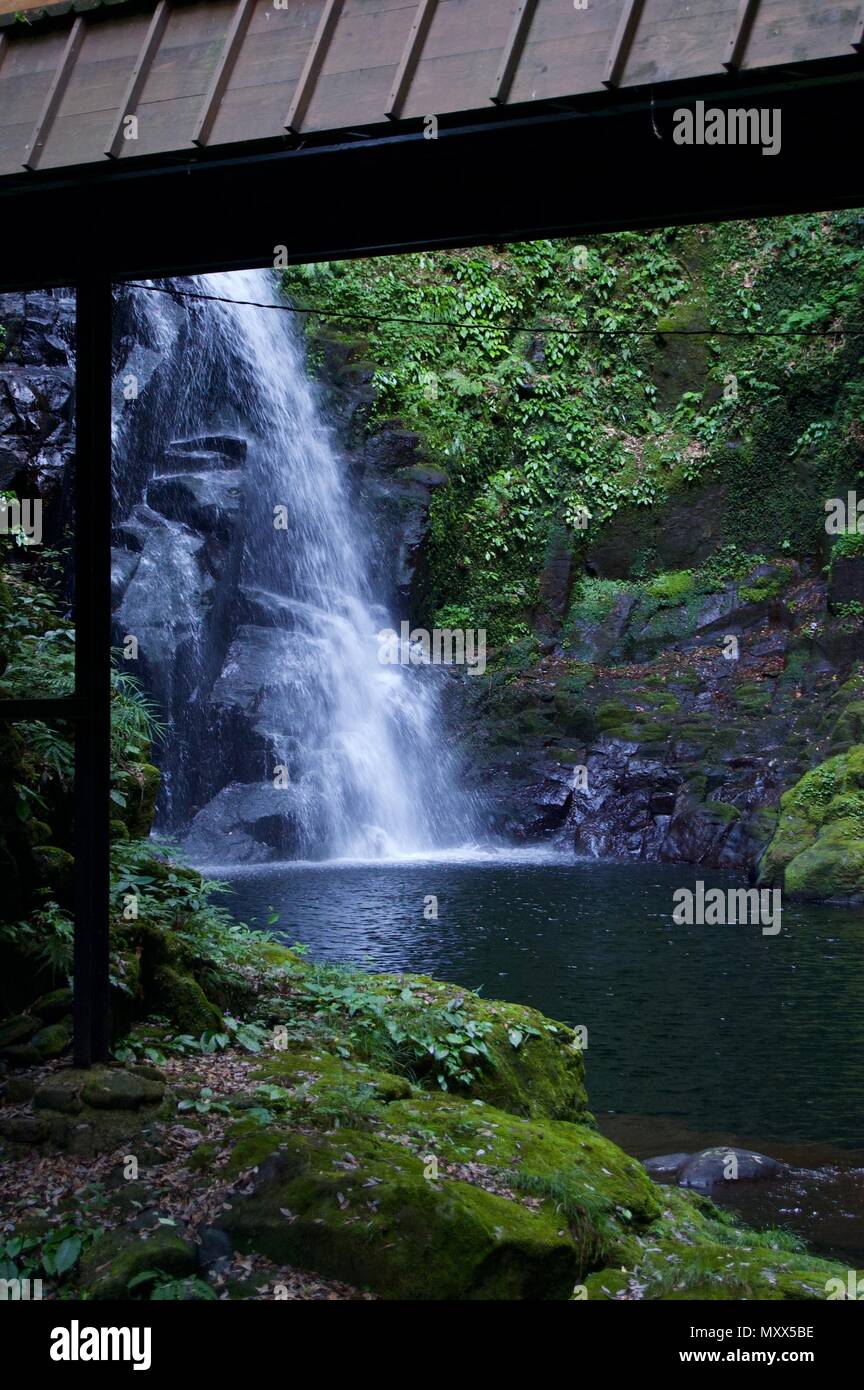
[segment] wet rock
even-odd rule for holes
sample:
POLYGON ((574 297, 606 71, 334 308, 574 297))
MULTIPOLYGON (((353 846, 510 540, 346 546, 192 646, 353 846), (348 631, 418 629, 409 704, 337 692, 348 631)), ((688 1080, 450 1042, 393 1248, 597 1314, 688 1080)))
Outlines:
POLYGON ((654 1179, 661 1182, 675 1182, 680 1186, 706 1191, 734 1181, 747 1182, 759 1181, 777 1177, 788 1171, 788 1166, 777 1160, 750 1150, 719 1146, 696 1153, 674 1153, 646 1160, 644 1166, 654 1179))
POLYGON ((179 459, 202 458, 218 460, 210 466, 217 467, 238 467, 245 462, 248 447, 246 439, 241 436, 222 434, 211 434, 170 441, 166 451, 165 459, 175 462, 179 459))
POLYGON ((665 506, 650 509, 636 508, 619 513, 614 523, 595 538, 590 537, 585 559, 589 573, 604 578, 629 578, 639 556, 649 552, 656 556, 656 569, 665 571, 682 569, 702 563, 723 540, 725 535, 726 489, 721 485, 692 488, 672 497, 665 506))
POLYGON ((786 1165, 772 1158, 749 1150, 717 1147, 690 1156, 677 1173, 677 1182, 681 1186, 707 1191, 721 1184, 734 1181, 749 1182, 778 1177, 788 1170, 786 1165))
POLYGON ((659 1181, 674 1179, 691 1155, 684 1152, 678 1152, 645 1160, 644 1166, 653 1178, 659 1181))
POLYGON ((111 568, 112 598, 115 606, 121 603, 126 591, 139 563, 140 555, 118 547, 112 547, 111 556, 111 568))
POLYGON ((829 598, 831 608, 834 612, 843 605, 854 603, 864 603, 864 556, 835 556, 832 560, 830 575, 829 598))
POLYGON ((263 863, 289 854, 297 845, 301 827, 300 815, 292 815, 292 797, 298 794, 295 788, 276 788, 267 784, 233 784, 225 788, 195 816, 185 843, 186 852, 194 861, 223 863, 263 863))
POLYGON ((154 509, 171 520, 182 522, 198 531, 226 538, 237 518, 241 502, 240 472, 234 470, 214 470, 207 472, 180 472, 154 478, 147 488, 147 502, 154 509))
POLYGON ((536 632, 548 636, 557 633, 569 607, 574 578, 574 555, 572 535, 565 527, 554 527, 550 536, 539 583, 539 603, 534 616, 534 624, 536 632))

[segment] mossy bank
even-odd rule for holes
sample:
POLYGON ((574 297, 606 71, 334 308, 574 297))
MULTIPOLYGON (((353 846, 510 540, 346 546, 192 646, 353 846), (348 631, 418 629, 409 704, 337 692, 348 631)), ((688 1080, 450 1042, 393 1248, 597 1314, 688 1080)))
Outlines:
POLYGON ((118 1039, 113 1066, 79 1074, 62 1059, 9 1069, 3 1088, 0 1133, 8 1183, 1 1257, 7 1278, 39 1271, 50 1297, 100 1299, 334 1296, 424 1300, 822 1298, 837 1267, 806 1254, 788 1233, 748 1231, 702 1196, 656 1186, 641 1165, 599 1134, 587 1106, 583 1054, 571 1029, 524 1007, 492 1001, 422 976, 380 976, 310 964, 299 954, 252 935, 212 961, 207 1006, 221 1021, 198 1037, 151 1016, 118 1039), (216 1000, 244 996, 244 1014, 224 1016, 216 1000))

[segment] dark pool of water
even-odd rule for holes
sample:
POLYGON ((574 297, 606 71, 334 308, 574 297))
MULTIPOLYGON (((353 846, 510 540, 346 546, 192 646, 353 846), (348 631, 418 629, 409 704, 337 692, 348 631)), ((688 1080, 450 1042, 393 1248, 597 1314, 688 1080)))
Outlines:
POLYGON ((605 864, 526 854, 359 864, 281 865, 231 873, 207 870, 231 883, 230 910, 252 925, 264 926, 272 909, 280 915, 275 930, 287 943, 304 942, 315 960, 353 963, 369 970, 418 972, 537 1008, 553 1018, 588 1028, 587 1070, 590 1102, 603 1130, 639 1157, 718 1142, 752 1146, 822 1172, 821 1182, 770 1194, 751 1191, 751 1219, 792 1212, 791 1223, 833 1249, 864 1248, 857 1220, 864 1198, 864 916, 860 911, 785 903, 780 934, 764 936, 758 926, 678 926, 672 923, 673 891, 702 879, 708 885, 737 886, 732 878, 688 867, 605 864), (438 898, 438 920, 424 920, 424 903, 431 894, 438 898), (828 1188, 833 1214, 826 1228, 828 1188))

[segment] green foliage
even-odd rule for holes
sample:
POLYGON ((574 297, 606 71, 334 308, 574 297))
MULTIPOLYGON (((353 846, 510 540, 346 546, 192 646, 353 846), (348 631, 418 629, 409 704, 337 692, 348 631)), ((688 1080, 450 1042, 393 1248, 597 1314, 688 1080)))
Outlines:
POLYGON ((694 586, 694 576, 691 570, 683 570, 658 575, 649 581, 646 586, 647 593, 663 605, 667 604, 674 605, 682 602, 692 593, 694 586))
POLYGON ((213 902, 213 897, 230 891, 223 883, 204 879, 174 859, 169 845, 148 841, 117 841, 112 845, 111 911, 121 918, 126 894, 134 893, 138 898, 138 915, 159 928, 168 930, 197 957, 210 963, 215 971, 230 971, 255 959, 265 962, 270 933, 256 932, 252 938, 244 924, 237 921, 226 907, 213 902))
MULTIPOLYGON (((450 482, 433 497, 426 616, 459 613, 462 626, 484 626, 493 649, 528 635, 549 531, 562 522, 570 526, 576 552, 625 506, 648 510, 688 485, 720 481, 727 490, 725 559, 718 559, 716 578, 744 577, 754 561, 736 566, 734 552, 815 554, 823 536, 824 497, 841 494, 857 477, 864 389, 858 338, 757 336, 765 328, 792 334, 860 322, 864 308, 864 233, 857 211, 588 238, 578 254, 571 241, 541 242, 289 269, 284 288, 298 304, 327 316, 309 319, 311 359, 322 360, 333 341, 375 368, 371 430, 394 416, 419 433, 429 457, 446 468, 450 482), (704 326, 706 337, 675 338, 677 329, 704 326), (721 337, 719 329, 750 329, 753 337, 721 337), (583 508, 591 515, 587 533, 577 523, 583 508), (631 327, 645 331, 632 337, 611 331, 631 327)), ((645 579, 652 567, 644 564, 632 577, 645 579)))
MULTIPOLYGON (((676 232, 658 232, 643 236, 624 234, 589 243, 584 269, 569 242, 542 242, 344 264, 326 269, 308 267, 286 271, 285 289, 298 303, 327 312, 326 327, 311 324, 311 355, 336 334, 363 334, 362 353, 376 364, 372 429, 394 414, 420 432, 430 455, 447 469, 451 487, 440 490, 433 504, 433 562, 428 606, 437 614, 454 604, 470 612, 470 626, 486 626, 492 646, 524 632, 524 612, 535 601, 535 576, 549 526, 558 514, 572 518, 590 493, 590 512, 610 516, 626 493, 613 481, 616 471, 633 468, 632 447, 618 436, 621 426, 651 428, 654 395, 645 343, 612 336, 612 331, 635 320, 647 327, 686 285, 675 251, 676 232), (377 315, 442 324, 438 329, 411 322, 374 322, 377 315), (600 337, 579 335, 598 324, 604 332, 600 337)), ((645 469, 625 489, 648 502, 656 486, 645 469)))
POLYGON ((230 1109, 228 1103, 214 1098, 214 1094, 211 1087, 202 1087, 198 1099, 181 1099, 177 1105, 178 1112, 193 1112, 199 1115, 208 1115, 212 1113, 228 1114, 230 1109))
POLYGON ((860 533, 856 530, 843 533, 837 536, 832 546, 831 553, 831 562, 838 558, 854 558, 864 554, 864 533, 860 533))
MULTIPOLYGON (((318 1015, 348 1019, 347 1038, 358 1054, 385 1066, 419 1076, 432 1075, 443 1091, 455 1086, 470 1086, 491 1058, 485 1038, 492 1026, 490 1022, 468 1018, 463 1007, 464 999, 457 994, 444 1005, 431 1005, 407 986, 395 998, 381 990, 381 980, 371 980, 359 972, 332 966, 317 966, 303 976, 298 995, 300 1001, 312 1007, 318 1015)), ((518 1047, 523 1038, 510 1037, 511 1046, 518 1047)))
POLYGON ((23 955, 33 960, 37 970, 46 970, 53 976, 69 976, 72 968, 74 931, 71 917, 55 901, 48 901, 25 920, 16 922, 0 921, 0 942, 14 947, 23 955))
POLYGON ((101 1228, 70 1220, 39 1233, 17 1232, 8 1233, 0 1237, 0 1279, 13 1280, 50 1279, 52 1286, 62 1287, 71 1280, 83 1252, 101 1233, 101 1228))
POLYGON ((200 1277, 195 1275, 178 1278, 171 1276, 161 1269, 156 1268, 141 1271, 128 1280, 126 1288, 129 1293, 144 1292, 149 1290, 149 1301, 213 1301, 217 1299, 217 1294, 213 1287, 200 1277))

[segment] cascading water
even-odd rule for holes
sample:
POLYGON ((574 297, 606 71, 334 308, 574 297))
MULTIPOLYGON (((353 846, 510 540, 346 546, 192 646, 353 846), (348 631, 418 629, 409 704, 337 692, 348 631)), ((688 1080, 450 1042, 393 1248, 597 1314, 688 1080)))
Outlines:
MULTIPOLYGON (((186 794, 186 819, 194 815, 189 845, 196 857, 221 858, 227 844, 232 859, 370 857, 414 853, 466 842, 474 832, 473 800, 461 791, 459 774, 442 728, 441 685, 447 674, 438 669, 381 663, 379 633, 400 623, 388 615, 370 581, 373 525, 352 491, 309 380, 292 316, 284 311, 272 273, 253 271, 200 277, 190 287, 204 298, 187 301, 195 318, 176 357, 171 425, 188 437, 175 441, 122 531, 138 546, 135 570, 119 609, 118 622, 128 633, 142 629, 148 684, 168 705, 172 725, 161 760, 169 793, 166 821, 179 820, 170 790, 196 782, 189 761, 210 758, 208 775, 196 774, 208 794, 186 794), (148 641, 161 651, 162 680, 151 675, 161 663, 146 664, 148 641), (223 559, 215 567, 207 546, 223 559)), ((141 290, 137 312, 153 319, 148 337, 165 347, 164 296, 141 290)), ((118 462, 135 453, 134 429, 117 429, 118 462)))

